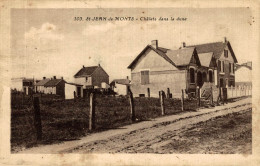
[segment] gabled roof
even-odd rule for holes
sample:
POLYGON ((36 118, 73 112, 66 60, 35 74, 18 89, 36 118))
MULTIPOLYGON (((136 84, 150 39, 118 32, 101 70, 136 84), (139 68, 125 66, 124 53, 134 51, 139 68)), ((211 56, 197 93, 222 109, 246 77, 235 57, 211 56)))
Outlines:
POLYGON ((106 75, 109 76, 104 69, 100 66, 92 66, 86 67, 82 66, 84 67, 80 69, 74 76, 75 77, 82 77, 91 76, 96 70, 97 69, 99 68, 103 70, 106 75))
POLYGON ((170 59, 171 61, 175 63, 176 66, 182 66, 189 65, 191 58, 194 52, 195 47, 188 47, 190 48, 185 48, 174 50, 168 50, 166 53, 166 54, 170 59))
POLYGON ((230 43, 229 41, 225 42, 222 42, 208 43, 196 45, 188 46, 186 47, 196 47, 196 49, 198 53, 198 54, 203 53, 213 52, 214 56, 214 58, 219 59, 224 50, 225 47, 228 46, 230 50, 232 56, 233 56, 235 63, 237 63, 237 60, 230 43))
POLYGON ((159 55, 169 62, 173 65, 175 66, 174 62, 171 61, 169 57, 164 53, 167 52, 168 49, 162 48, 163 47, 158 47, 157 49, 150 45, 147 45, 141 52, 132 62, 128 67, 129 69, 133 67, 142 55, 149 49, 153 50, 154 51, 159 55))
POLYGON ((52 79, 48 81, 44 86, 45 87, 54 87, 60 83, 62 81, 66 82, 62 79, 52 79))
POLYGON ((213 52, 210 52, 206 53, 202 53, 198 54, 199 59, 201 64, 201 66, 208 67, 210 66, 210 62, 211 62, 213 56, 213 52))
POLYGON ((43 86, 49 81, 51 80, 49 79, 45 79, 41 80, 34 85, 36 86, 43 86))
POLYGON ((79 70, 74 76, 74 77, 87 76, 91 76, 92 74, 99 66, 90 66, 88 67, 84 67, 79 70))

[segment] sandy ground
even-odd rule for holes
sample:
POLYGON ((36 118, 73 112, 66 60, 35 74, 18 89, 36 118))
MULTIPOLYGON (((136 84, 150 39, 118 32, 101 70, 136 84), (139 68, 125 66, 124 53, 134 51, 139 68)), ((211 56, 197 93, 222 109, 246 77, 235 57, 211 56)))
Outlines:
POLYGON ((238 101, 213 108, 201 109, 195 112, 190 112, 181 114, 158 118, 151 121, 146 121, 122 127, 124 128, 115 129, 98 133, 94 133, 75 141, 70 141, 59 144, 49 145, 36 147, 29 149, 22 150, 18 153, 175 153, 170 149, 166 146, 173 142, 171 140, 178 138, 179 142, 182 138, 179 137, 181 133, 185 130, 187 130, 196 124, 207 121, 213 118, 239 112, 248 111, 252 106, 251 102, 251 98, 247 98, 238 101))

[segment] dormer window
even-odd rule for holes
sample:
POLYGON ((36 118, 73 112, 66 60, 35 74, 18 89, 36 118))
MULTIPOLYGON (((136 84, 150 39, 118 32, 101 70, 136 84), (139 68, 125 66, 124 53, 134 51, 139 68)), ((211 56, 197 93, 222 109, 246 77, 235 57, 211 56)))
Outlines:
POLYGON ((224 50, 224 57, 228 58, 228 50, 224 50))

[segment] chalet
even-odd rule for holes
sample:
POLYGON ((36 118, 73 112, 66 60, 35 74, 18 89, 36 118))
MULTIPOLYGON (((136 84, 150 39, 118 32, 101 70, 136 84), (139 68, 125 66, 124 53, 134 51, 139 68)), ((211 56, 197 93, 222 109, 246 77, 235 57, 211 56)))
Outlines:
POLYGON ((83 85, 83 88, 86 89, 101 88, 102 86, 102 82, 109 84, 109 76, 105 71, 100 65, 97 66, 83 67, 74 75, 75 81, 76 84, 83 85))
POLYGON ((238 62, 230 43, 226 38, 224 38, 224 42, 219 42, 202 44, 198 45, 186 46, 191 48, 195 47, 199 55, 208 53, 209 54, 213 53, 213 57, 217 67, 214 71, 215 79, 214 78, 215 85, 222 87, 226 87, 235 86, 235 64, 238 62))
POLYGON ((57 79, 55 75, 53 78, 46 83, 44 85, 45 91, 44 89, 45 94, 53 94, 58 95, 62 97, 66 96, 65 95, 65 80, 64 82, 63 78, 59 79, 57 79))
POLYGON ((151 97, 158 97, 158 92, 161 90, 167 91, 169 89, 173 97, 180 98, 182 89, 192 93, 196 92, 197 83, 196 72, 201 65, 197 51, 195 47, 185 47, 175 50, 158 47, 158 40, 153 40, 151 45, 147 45, 137 57, 133 61, 128 67, 131 71, 131 89, 134 96, 147 96, 149 91, 151 97))
POLYGON ((116 92, 117 95, 127 95, 128 93, 128 88, 130 85, 130 79, 129 81, 128 77, 125 79, 114 79, 110 84, 111 89, 115 92, 116 92))

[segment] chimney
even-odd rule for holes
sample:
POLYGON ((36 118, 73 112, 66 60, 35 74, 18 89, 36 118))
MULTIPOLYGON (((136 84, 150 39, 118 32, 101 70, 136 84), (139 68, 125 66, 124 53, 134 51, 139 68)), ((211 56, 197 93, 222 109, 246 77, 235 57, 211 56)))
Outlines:
POLYGON ((157 49, 158 47, 158 40, 152 40, 151 42, 151 46, 152 46, 157 49))
POLYGON ((98 65, 100 68, 100 63, 98 65))
POLYGON ((63 80, 63 77, 60 78, 63 80))
POLYGON ((45 78, 47 77, 43 77, 43 80, 47 79, 45 78))
POLYGON ((129 78, 127 75, 126 79, 128 80, 129 78))
POLYGON ((227 42, 227 38, 225 36, 224 38, 224 42, 226 43, 227 42))
POLYGON ((187 47, 186 46, 186 43, 185 42, 181 43, 183 44, 183 48, 187 47))
POLYGON ((83 67, 84 69, 84 64, 83 67))
POLYGON ((53 79, 56 79, 56 76, 53 76, 53 79))

